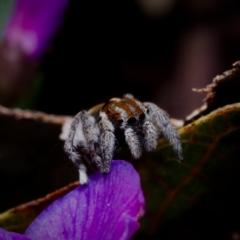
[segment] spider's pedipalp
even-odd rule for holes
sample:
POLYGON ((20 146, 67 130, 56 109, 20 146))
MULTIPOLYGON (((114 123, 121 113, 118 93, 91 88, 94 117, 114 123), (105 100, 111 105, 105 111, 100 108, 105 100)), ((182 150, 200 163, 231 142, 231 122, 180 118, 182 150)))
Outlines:
POLYGON ((114 110, 121 115, 122 119, 124 120, 122 125, 120 127, 124 132, 125 140, 130 150, 131 154, 134 159, 138 159, 141 157, 142 153, 142 148, 137 135, 132 127, 130 126, 129 125, 132 119, 135 123, 136 119, 134 116, 136 115, 136 114, 131 105, 126 105, 128 110, 131 110, 128 112, 124 109, 119 107, 115 107, 114 110))
MULTIPOLYGON (((139 101, 136 99, 131 99, 131 98, 127 100, 127 104, 131 111, 133 116, 135 117, 130 117, 127 122, 128 126, 128 128, 126 127, 128 138, 126 138, 126 132, 125 135, 126 141, 131 151, 133 157, 136 158, 140 158, 142 151, 142 142, 138 141, 140 140, 138 134, 134 133, 137 131, 130 127, 136 123, 136 126, 142 125, 142 129, 141 130, 144 136, 143 140, 143 144, 146 150, 148 151, 152 151, 156 148, 157 144, 157 137, 156 130, 152 123, 149 120, 149 118, 147 114, 147 110, 143 103, 139 101)), ((128 98, 129 98, 128 95, 123 95, 128 98)))
POLYGON ((142 127, 144 135, 144 146, 147 151, 154 151, 156 149, 158 136, 157 137, 156 129, 153 124, 149 121, 145 121, 142 127))
POLYGON ((114 127, 112 123, 108 119, 107 115, 103 112, 101 112, 100 115, 102 119, 101 119, 99 123, 100 133, 100 142, 102 157, 103 164, 102 165, 101 172, 105 173, 109 172, 110 168, 110 164, 112 159, 115 148, 115 142, 114 127))
POLYGON ((156 105, 152 103, 148 102, 144 103, 149 109, 149 115, 153 122, 160 128, 161 132, 166 139, 173 145, 173 148, 178 157, 178 161, 180 162, 183 160, 182 153, 182 147, 180 139, 180 137, 177 131, 173 126, 170 121, 167 113, 161 109, 156 105))

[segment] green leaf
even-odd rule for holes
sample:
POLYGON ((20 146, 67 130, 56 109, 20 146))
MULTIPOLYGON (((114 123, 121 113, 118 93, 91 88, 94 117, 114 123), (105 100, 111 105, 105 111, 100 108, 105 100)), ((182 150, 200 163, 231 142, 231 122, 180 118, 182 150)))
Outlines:
POLYGON ((226 230, 235 231, 234 226, 239 225, 240 205, 240 197, 238 193, 240 178, 239 172, 240 168, 240 103, 226 106, 215 111, 182 128, 180 132, 183 148, 184 162, 179 164, 173 151, 171 146, 163 139, 159 140, 158 149, 152 154, 146 155, 144 161, 137 162, 136 166, 140 173, 141 177, 147 204, 147 213, 142 222, 142 227, 139 235, 156 239, 160 237, 168 239, 173 239, 181 237, 181 239, 194 239, 196 235, 204 237, 212 234, 217 238, 217 234, 223 234, 221 226, 226 230), (226 218, 228 222, 226 225, 226 218))
POLYGON ((54 192, 50 194, 49 194, 43 198, 32 201, 9 210, 1 214, 0 215, 0 227, 5 229, 5 230, 23 233, 26 229, 37 216, 43 210, 54 201, 64 195, 79 185, 79 182, 75 182, 71 184, 54 192))

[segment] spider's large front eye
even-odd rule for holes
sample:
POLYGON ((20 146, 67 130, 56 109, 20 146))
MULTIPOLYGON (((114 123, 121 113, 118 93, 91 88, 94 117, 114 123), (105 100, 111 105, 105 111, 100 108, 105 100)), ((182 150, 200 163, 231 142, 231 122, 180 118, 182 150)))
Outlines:
POLYGON ((124 123, 123 122, 123 119, 119 119, 118 122, 120 124, 124 123))
POLYGON ((145 119, 145 114, 143 113, 141 113, 139 117, 140 122, 141 121, 145 119))
POLYGON ((133 124, 137 121, 135 117, 132 117, 128 119, 128 124, 133 124))

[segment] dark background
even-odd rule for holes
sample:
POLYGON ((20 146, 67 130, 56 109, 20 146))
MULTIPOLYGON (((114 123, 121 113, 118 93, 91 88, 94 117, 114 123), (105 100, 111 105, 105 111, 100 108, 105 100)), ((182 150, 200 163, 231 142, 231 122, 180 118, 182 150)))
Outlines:
POLYGON ((204 96, 192 92, 192 88, 205 86, 212 81, 212 78, 230 68, 232 63, 240 59, 239 55, 240 45, 240 1, 226 1, 207 0, 201 1, 165 1, 167 7, 157 8, 156 6, 150 11, 145 10, 155 1, 142 0, 100 1, 81 1, 73 0, 69 6, 63 26, 55 38, 43 60, 42 66, 44 81, 36 109, 50 113, 73 115, 83 109, 87 109, 96 104, 106 100, 110 97, 118 96, 131 92, 142 101, 153 101, 169 112, 172 117, 183 118, 195 108, 200 106, 204 96))

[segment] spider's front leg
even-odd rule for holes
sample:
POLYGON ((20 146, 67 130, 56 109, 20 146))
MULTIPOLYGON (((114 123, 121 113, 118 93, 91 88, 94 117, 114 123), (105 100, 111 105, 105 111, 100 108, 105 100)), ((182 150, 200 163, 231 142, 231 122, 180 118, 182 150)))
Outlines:
POLYGON ((90 154, 91 161, 94 163, 98 170, 102 168, 102 160, 100 156, 101 154, 101 152, 99 144, 99 136, 100 134, 99 129, 94 117, 89 115, 86 111, 81 111, 81 117, 83 134, 84 134, 86 141, 88 153, 90 154))
POLYGON ((143 104, 149 108, 149 116, 154 124, 159 128, 164 137, 173 145, 173 148, 178 157, 178 161, 180 162, 183 160, 182 153, 182 147, 180 137, 177 131, 173 126, 170 121, 169 117, 167 113, 161 109, 156 105, 152 103, 148 102, 147 102, 143 104))
POLYGON ((131 154, 134 159, 138 159, 140 158, 142 154, 142 150, 141 145, 139 141, 138 137, 135 133, 133 129, 130 127, 126 127, 124 131, 125 136, 125 140, 130 150, 131 154))
POLYGON ((113 157, 114 152, 115 148, 115 142, 114 127, 112 123, 104 112, 101 112, 100 115, 101 119, 99 123, 100 133, 100 144, 102 156, 102 159, 103 163, 100 169, 100 170, 102 173, 106 173, 110 171, 110 164, 113 157))
POLYGON ((99 129, 96 127, 94 118, 85 111, 80 111, 75 117, 71 125, 68 138, 67 139, 64 146, 64 149, 70 159, 77 167, 79 171, 79 179, 81 184, 84 184, 88 182, 88 176, 87 178, 86 168, 82 160, 82 154, 89 154, 92 161, 100 170, 101 166, 101 159, 99 155, 99 149, 98 145, 99 137, 99 129), (82 153, 76 150, 81 148, 82 153))
POLYGON ((146 120, 143 124, 142 129, 143 127, 144 139, 144 146, 146 150, 150 152, 155 150, 157 146, 157 141, 158 137, 157 135, 155 126, 148 120, 146 120))

